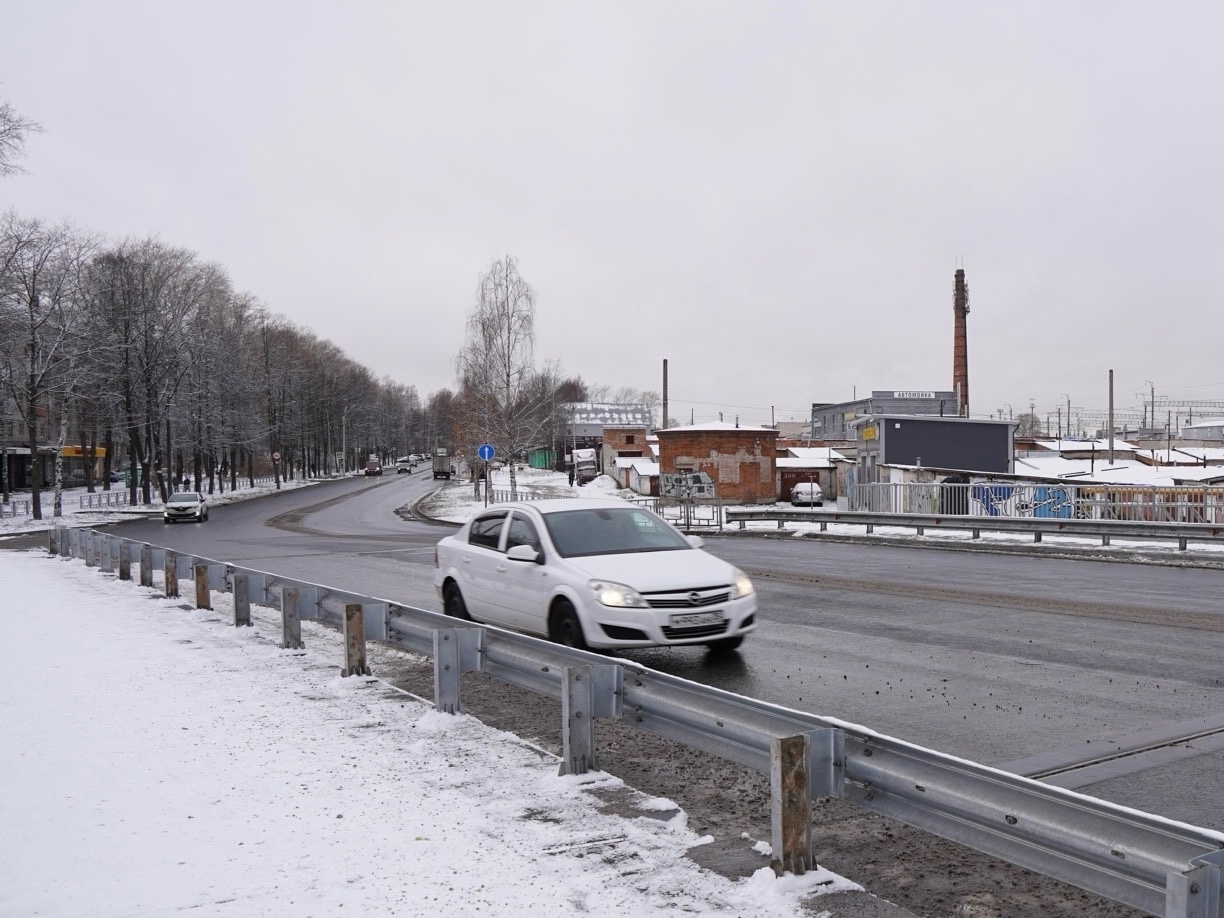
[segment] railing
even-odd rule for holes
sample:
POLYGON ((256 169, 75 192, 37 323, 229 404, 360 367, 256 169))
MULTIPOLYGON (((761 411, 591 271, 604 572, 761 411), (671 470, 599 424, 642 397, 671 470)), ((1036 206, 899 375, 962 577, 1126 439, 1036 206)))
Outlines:
POLYGON ((0 502, 0 518, 22 515, 28 516, 32 513, 31 502, 27 499, 16 499, 10 498, 9 503, 4 503, 0 502))
POLYGON ((1045 484, 905 482, 851 485, 847 493, 847 510, 868 512, 1028 518, 1101 519, 1171 523, 1224 523, 1224 488, 1216 486, 1149 487, 1090 483, 1045 484))
POLYGON ((786 522, 819 524, 819 532, 826 532, 830 523, 864 525, 866 533, 872 534, 876 525, 914 529, 918 535, 924 535, 927 529, 962 531, 971 531, 973 539, 979 539, 982 531, 1008 532, 1032 534, 1034 542, 1041 542, 1044 535, 1085 536, 1100 539, 1103 546, 1109 546, 1114 538, 1145 540, 1176 540, 1180 551, 1185 551, 1190 541, 1224 544, 1224 524, 1166 523, 1130 523, 1122 520, 995 517, 965 516, 907 513, 845 512, 841 511, 760 509, 756 510, 727 510, 727 523, 737 523, 742 531, 752 521, 776 522, 778 529, 783 529, 786 522))
POLYGON ((900 741, 853 724, 777 706, 657 672, 635 664, 381 600, 194 557, 94 531, 58 527, 51 533, 50 552, 79 559, 130 580, 132 562, 138 558, 142 585, 151 587, 160 565, 166 595, 177 595, 180 577, 195 580, 197 606, 211 608, 210 589, 233 592, 235 625, 250 623, 249 603, 280 604, 284 647, 301 647, 300 620, 316 620, 344 630, 344 675, 365 672, 365 640, 383 640, 433 657, 436 709, 460 712, 461 673, 477 671, 562 701, 562 774, 597 770, 593 720, 610 718, 750 767, 771 776, 773 869, 803 872, 812 866, 811 797, 835 796, 1008 861, 1166 918, 1223 918, 1224 834, 1164 819, 900 741))

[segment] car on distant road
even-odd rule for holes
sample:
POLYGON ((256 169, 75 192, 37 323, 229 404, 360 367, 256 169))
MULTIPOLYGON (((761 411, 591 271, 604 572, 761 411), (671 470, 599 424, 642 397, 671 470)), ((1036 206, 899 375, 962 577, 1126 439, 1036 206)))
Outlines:
POLYGON ((367 461, 364 472, 365 476, 381 476, 383 473, 382 463, 376 458, 372 458, 367 461))
POLYGON ((183 520, 189 520, 197 522, 202 522, 208 520, 208 506, 205 497, 199 492, 172 492, 164 506, 163 519, 166 524, 183 520))
POLYGON ((410 473, 414 471, 415 463, 415 459, 411 456, 407 457, 402 457, 396 460, 395 465, 397 474, 406 472, 410 473))
POLYGON ((436 545, 434 583, 447 614, 544 637, 572 647, 602 649, 704 644, 713 651, 733 651, 754 628, 757 602, 753 583, 742 571, 702 550, 700 537, 684 535, 652 511, 617 499, 555 499, 501 504, 480 513, 436 545))

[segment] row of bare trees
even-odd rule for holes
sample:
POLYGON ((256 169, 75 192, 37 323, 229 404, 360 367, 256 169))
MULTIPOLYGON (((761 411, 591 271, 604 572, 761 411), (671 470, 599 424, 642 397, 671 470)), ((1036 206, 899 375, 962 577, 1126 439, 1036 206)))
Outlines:
MULTIPOLYGON (((154 238, 108 242, 67 224, 51 225, 10 212, 0 219, 0 441, 5 452, 14 441, 29 451, 32 513, 42 519, 40 452, 53 454, 56 513, 64 476, 63 446, 79 446, 88 488, 99 457, 103 466, 102 487, 109 487, 112 468, 140 469, 127 480, 134 501, 151 502, 155 489, 163 499, 181 481, 212 492, 267 471, 279 476, 324 475, 359 466, 368 452, 387 458, 414 448, 425 449, 433 432, 449 428, 452 399, 443 393, 423 407, 414 387, 375 377, 332 344, 270 312, 252 296, 234 291, 223 268, 154 238)), ((8 456, 0 457, 0 488, 8 501, 8 456)))

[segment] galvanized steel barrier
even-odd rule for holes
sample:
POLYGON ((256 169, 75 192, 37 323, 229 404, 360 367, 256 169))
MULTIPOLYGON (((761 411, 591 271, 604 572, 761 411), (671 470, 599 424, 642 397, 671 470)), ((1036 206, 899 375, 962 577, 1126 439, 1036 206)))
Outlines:
POLYGON ((763 508, 759 510, 726 510, 727 523, 737 522, 741 530, 751 521, 776 522, 779 530, 788 522, 819 524, 819 532, 826 532, 829 523, 862 525, 869 535, 877 525, 914 529, 918 535, 924 535, 927 529, 962 531, 970 531, 973 539, 979 539, 982 531, 1032 534, 1034 542, 1041 542, 1044 535, 1084 536, 1099 538, 1103 546, 1109 546, 1114 538, 1144 540, 1177 540, 1179 550, 1186 551, 1189 541, 1224 544, 1224 522, 1216 524, 1174 523, 1139 523, 1111 520, 970 516, 906 513, 879 513, 856 511, 805 510, 782 510, 763 508))
MULTIPOLYGON (((300 620, 320 621, 344 632, 344 675, 366 672, 364 641, 382 640, 433 658, 436 709, 459 713, 462 673, 478 671, 562 702, 562 774, 597 770, 593 721, 613 719, 769 774, 774 871, 802 872, 812 866, 811 799, 834 796, 1032 870, 1166 918, 1223 918, 1224 834, 1171 821, 907 743, 854 724, 793 710, 666 675, 639 665, 382 600, 174 552, 95 531, 57 527, 50 535, 50 552, 110 571, 118 562, 120 579, 129 579, 132 560, 140 564, 141 584, 152 587, 154 571, 163 570, 168 595, 176 595, 179 577, 196 581, 196 604, 209 603, 209 590, 245 591, 251 603, 281 606, 285 648, 301 647, 300 620)), ((244 624, 241 605, 235 602, 235 625, 244 624)))

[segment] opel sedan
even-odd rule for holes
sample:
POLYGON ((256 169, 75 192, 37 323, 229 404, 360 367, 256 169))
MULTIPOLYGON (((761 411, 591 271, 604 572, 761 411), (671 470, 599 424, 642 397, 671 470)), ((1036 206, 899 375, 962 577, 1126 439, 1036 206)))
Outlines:
POLYGON ((558 499, 501 504, 486 509, 436 546, 434 583, 447 614, 544 637, 569 646, 602 649, 703 644, 715 651, 733 651, 755 627, 756 595, 750 579, 734 566, 703 551, 701 538, 683 535, 651 510, 616 499, 558 499))

